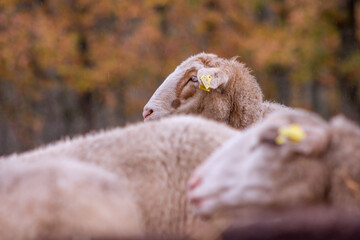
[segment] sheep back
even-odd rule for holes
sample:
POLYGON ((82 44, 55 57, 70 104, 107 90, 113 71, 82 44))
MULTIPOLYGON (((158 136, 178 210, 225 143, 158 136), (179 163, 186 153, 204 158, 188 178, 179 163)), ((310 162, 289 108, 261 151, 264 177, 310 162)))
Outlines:
POLYGON ((132 197, 126 187, 126 179, 121 179, 113 174, 99 168, 67 158, 54 158, 47 161, 30 162, 18 161, 0 161, 0 238, 4 240, 11 239, 39 239, 79 237, 128 237, 141 236, 143 228, 141 224, 139 211, 132 197))

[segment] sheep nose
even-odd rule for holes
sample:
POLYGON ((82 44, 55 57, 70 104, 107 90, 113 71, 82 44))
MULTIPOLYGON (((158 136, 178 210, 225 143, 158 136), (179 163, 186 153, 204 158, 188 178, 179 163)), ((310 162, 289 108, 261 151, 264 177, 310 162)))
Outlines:
POLYGON ((192 190, 202 183, 202 179, 200 177, 196 177, 196 178, 191 179, 188 185, 189 192, 190 191, 192 190))
POLYGON ((154 112, 153 109, 148 108, 144 108, 143 113, 143 117, 145 121, 147 117, 148 117, 154 112))

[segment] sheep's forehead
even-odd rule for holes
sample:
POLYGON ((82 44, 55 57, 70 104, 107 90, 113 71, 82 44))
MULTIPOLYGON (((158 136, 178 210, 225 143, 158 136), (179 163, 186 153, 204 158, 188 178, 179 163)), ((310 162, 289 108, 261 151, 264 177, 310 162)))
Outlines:
POLYGON ((194 56, 190 57, 181 63, 176 69, 177 70, 182 70, 186 72, 186 70, 187 70, 194 67, 197 69, 207 66, 215 65, 215 64, 220 58, 214 54, 211 54, 201 53, 194 56))
POLYGON ((198 70, 209 65, 212 61, 213 65, 218 58, 216 55, 212 54, 199 54, 189 58, 183 62, 177 67, 173 73, 171 73, 165 81, 175 89, 176 85, 184 76, 189 70, 193 69, 197 71, 198 70))
POLYGON ((190 69, 194 69, 197 70, 203 67, 202 63, 198 61, 194 61, 190 62, 185 62, 180 65, 176 68, 174 72, 171 73, 165 81, 167 86, 174 89, 177 85, 178 83, 185 75, 190 69))

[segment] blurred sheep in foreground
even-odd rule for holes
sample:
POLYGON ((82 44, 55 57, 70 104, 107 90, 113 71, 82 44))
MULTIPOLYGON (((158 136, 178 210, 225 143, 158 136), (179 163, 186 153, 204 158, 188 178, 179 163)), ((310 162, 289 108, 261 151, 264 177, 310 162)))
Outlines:
POLYGON ((335 117, 328 123, 315 114, 299 110, 291 113, 281 112, 274 113, 261 123, 249 129, 226 143, 218 149, 200 166, 196 170, 189 183, 189 198, 196 213, 203 215, 210 215, 219 210, 244 209, 288 209, 292 207, 307 207, 320 204, 333 206, 334 208, 351 212, 360 212, 360 128, 342 116, 335 117))
POLYGON ((223 124, 197 117, 187 116, 179 116, 152 122, 135 124, 129 126, 87 135, 49 145, 20 155, 14 155, 1 159, 0 161, 8 161, 12 159, 28 163, 35 162, 45 159, 53 159, 72 158, 87 163, 93 163, 113 173, 123 175, 128 179, 129 192, 133 195, 142 217, 142 221, 147 235, 164 236, 183 236, 199 230, 205 222, 192 214, 186 197, 187 181, 192 171, 214 150, 227 140, 236 135, 237 131, 223 124))
POLYGON ((76 237, 84 238, 97 237, 140 237, 143 229, 139 210, 126 186, 126 180, 93 165, 78 162, 65 157, 63 158, 50 157, 48 161, 27 162, 23 161, 0 161, 0 240, 29 239, 60 239, 76 237))

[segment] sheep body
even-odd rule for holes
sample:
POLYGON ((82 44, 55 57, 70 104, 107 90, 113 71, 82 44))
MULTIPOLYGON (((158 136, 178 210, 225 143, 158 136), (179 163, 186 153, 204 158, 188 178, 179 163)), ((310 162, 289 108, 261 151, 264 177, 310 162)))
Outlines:
POLYGON ((237 131, 223 124, 197 117, 187 116, 178 116, 151 122, 137 124, 85 136, 63 141, 23 154, 10 156, 6 159, 17 159, 23 161, 37 161, 48 158, 58 156, 74 158, 80 161, 96 164, 114 173, 124 173, 129 182, 129 188, 141 211, 146 233, 158 235, 180 235, 185 234, 198 223, 203 223, 192 215, 186 198, 187 180, 192 170, 216 148, 229 138, 235 135, 237 131))
POLYGON ((169 115, 182 113, 185 114, 195 114, 203 116, 207 118, 226 123, 233 127, 241 129, 245 128, 260 120, 269 113, 274 111, 287 109, 279 104, 267 102, 263 102, 263 94, 256 80, 250 73, 249 69, 243 64, 237 61, 236 58, 228 59, 224 59, 212 54, 200 53, 187 59, 178 66, 173 73, 170 74, 156 91, 144 108, 143 116, 145 121, 157 119, 169 115), (199 89, 199 79, 204 75, 209 75, 213 77, 210 83, 210 92, 199 89))
POLYGON ((81 237, 129 237, 142 236, 141 216, 138 209, 126 187, 126 180, 97 167, 65 158, 53 159, 46 161, 29 162, 19 161, 0 161, 0 238, 4 240, 23 239, 39 239, 81 237))
POLYGON ((340 115, 331 119, 329 123, 330 128, 329 129, 331 136, 330 145, 326 154, 326 158, 328 162, 329 169, 331 173, 331 181, 329 195, 329 201, 338 208, 351 212, 360 212, 360 128, 354 123, 340 115))

